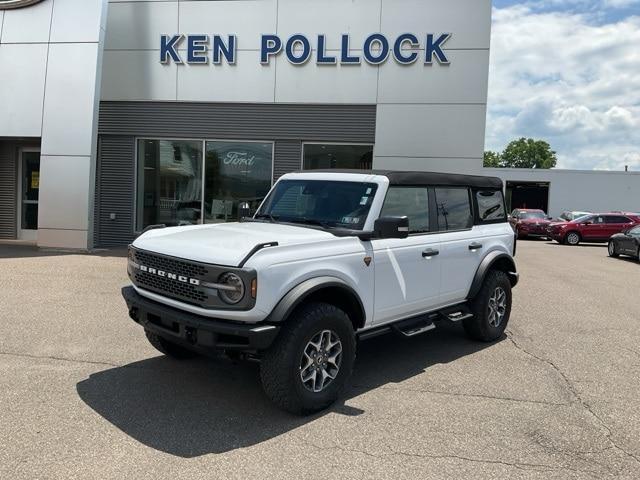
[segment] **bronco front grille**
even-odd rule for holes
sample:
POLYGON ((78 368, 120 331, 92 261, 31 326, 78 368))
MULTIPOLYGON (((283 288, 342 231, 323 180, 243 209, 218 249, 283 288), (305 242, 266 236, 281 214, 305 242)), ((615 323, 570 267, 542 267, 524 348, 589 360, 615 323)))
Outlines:
POLYGON ((209 299, 207 292, 198 285, 191 284, 189 280, 197 280, 204 281, 209 272, 208 268, 205 266, 181 260, 157 255, 132 249, 129 254, 138 266, 146 267, 147 271, 137 268, 133 273, 133 280, 135 285, 173 299, 198 306, 206 306, 209 299), (187 281, 170 278, 168 274, 186 279, 187 281), (155 272, 149 274, 149 269, 155 272), (157 274, 162 271, 162 275, 157 274))

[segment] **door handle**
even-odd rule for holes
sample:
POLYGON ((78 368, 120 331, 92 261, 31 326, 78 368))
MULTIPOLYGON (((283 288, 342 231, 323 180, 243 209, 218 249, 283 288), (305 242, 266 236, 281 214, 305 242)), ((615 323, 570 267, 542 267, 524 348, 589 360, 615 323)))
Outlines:
POLYGON ((431 249, 427 249, 422 252, 422 257, 425 258, 429 258, 440 255, 439 254, 439 250, 431 249))
POLYGON ((469 250, 473 251, 482 249, 483 247, 483 245, 479 243, 471 243, 469 246, 469 250))

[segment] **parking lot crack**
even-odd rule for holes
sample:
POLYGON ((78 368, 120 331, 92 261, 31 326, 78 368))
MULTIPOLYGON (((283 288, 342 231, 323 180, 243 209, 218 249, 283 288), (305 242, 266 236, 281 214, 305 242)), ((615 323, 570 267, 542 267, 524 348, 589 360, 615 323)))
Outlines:
POLYGON ((0 355, 5 356, 10 356, 24 358, 46 360, 50 360, 73 363, 95 365, 105 366, 112 367, 121 367, 121 365, 109 362, 75 359, 57 356, 37 355, 24 353, 0 351, 0 355))
POLYGON ((509 340, 518 350, 535 359, 550 366, 563 380, 567 388, 578 404, 589 414, 604 431, 605 436, 612 447, 633 461, 640 464, 640 457, 632 452, 617 444, 613 438, 613 431, 599 414, 595 412, 591 405, 586 401, 582 397, 569 378, 554 362, 546 358, 540 356, 523 347, 514 337, 513 332, 507 331, 506 333, 509 340))
MULTIPOLYGON (((438 390, 406 387, 402 386, 386 386, 379 388, 383 390, 418 393, 426 393, 438 395, 487 400, 492 400, 531 404, 536 404, 555 407, 567 406, 571 405, 571 402, 554 402, 542 400, 536 400, 502 396, 497 396, 485 394, 458 392, 453 392, 438 390)), ((357 384, 352 386, 357 389, 368 390, 372 388, 366 385, 357 384)))
POLYGON ((517 462, 511 462, 500 460, 494 460, 468 457, 459 455, 449 454, 411 453, 397 450, 389 449, 387 453, 374 454, 365 450, 344 447, 339 445, 324 446, 320 446, 310 442, 305 442, 306 445, 318 451, 327 451, 336 450, 341 452, 359 454, 378 459, 383 459, 396 456, 436 460, 455 460, 459 461, 479 464, 503 466, 517 469, 523 471, 554 472, 571 471, 576 473, 588 474, 598 479, 595 472, 576 469, 566 466, 557 466, 539 463, 517 462))

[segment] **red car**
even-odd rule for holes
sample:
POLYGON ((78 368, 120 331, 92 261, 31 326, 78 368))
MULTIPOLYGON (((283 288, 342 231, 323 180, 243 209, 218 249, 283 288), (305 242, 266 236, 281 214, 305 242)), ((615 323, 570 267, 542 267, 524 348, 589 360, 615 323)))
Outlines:
POLYGON ((517 235, 520 239, 528 237, 548 237, 547 229, 551 222, 548 216, 544 211, 536 209, 514 209, 509 220, 517 235))
POLYGON ((614 235, 630 229, 634 226, 640 224, 640 214, 632 213, 622 213, 616 212, 614 213, 596 214, 583 216, 569 222, 560 222, 550 224, 548 228, 548 236, 560 243, 565 243, 571 245, 577 245, 581 242, 606 242, 614 235))

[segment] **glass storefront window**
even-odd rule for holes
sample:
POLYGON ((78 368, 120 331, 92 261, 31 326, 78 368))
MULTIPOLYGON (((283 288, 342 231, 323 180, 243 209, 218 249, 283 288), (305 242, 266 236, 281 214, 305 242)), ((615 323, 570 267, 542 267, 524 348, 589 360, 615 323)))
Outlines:
POLYGON ((202 195, 202 141, 140 140, 138 144, 138 171, 137 230, 139 231, 150 225, 163 224, 170 226, 201 223, 202 195))
POLYGON ((249 203, 252 213, 256 211, 272 186, 273 143, 216 141, 207 141, 205 149, 205 174, 204 197, 205 223, 216 223, 230 221, 235 221, 238 217, 238 206, 245 202, 249 203))
POLYGON ((373 145, 323 144, 303 144, 303 167, 305 170, 324 169, 355 169, 368 170, 372 168, 373 162, 373 145))

